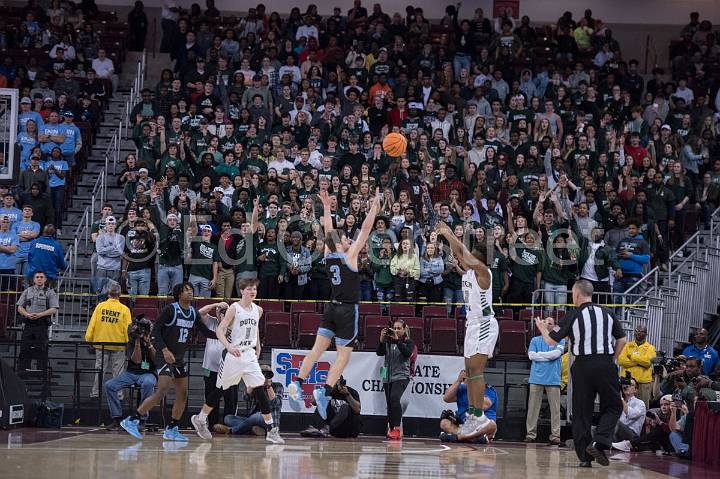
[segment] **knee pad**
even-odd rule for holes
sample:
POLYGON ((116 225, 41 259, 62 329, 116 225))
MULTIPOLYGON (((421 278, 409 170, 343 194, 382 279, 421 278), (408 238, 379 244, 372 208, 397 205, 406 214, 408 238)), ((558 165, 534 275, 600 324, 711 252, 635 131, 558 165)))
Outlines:
POLYGON ((261 386, 261 387, 254 388, 252 394, 258 404, 260 411, 263 415, 271 414, 270 402, 265 388, 261 386))

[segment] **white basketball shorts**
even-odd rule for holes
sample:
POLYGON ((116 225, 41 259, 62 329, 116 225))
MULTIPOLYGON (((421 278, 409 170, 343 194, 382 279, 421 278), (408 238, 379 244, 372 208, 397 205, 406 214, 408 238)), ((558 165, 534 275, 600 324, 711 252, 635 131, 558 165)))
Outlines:
POLYGON ((490 318, 474 319, 469 320, 466 324, 466 329, 464 341, 464 357, 469 358, 477 354, 487 355, 490 359, 493 355, 499 332, 499 328, 497 320, 493 317, 490 318))
POLYGON ((243 380, 247 388, 253 388, 262 386, 265 382, 265 378, 262 372, 254 349, 249 349, 242 352, 239 358, 229 353, 225 353, 219 367, 216 385, 219 388, 224 390, 237 385, 243 380))

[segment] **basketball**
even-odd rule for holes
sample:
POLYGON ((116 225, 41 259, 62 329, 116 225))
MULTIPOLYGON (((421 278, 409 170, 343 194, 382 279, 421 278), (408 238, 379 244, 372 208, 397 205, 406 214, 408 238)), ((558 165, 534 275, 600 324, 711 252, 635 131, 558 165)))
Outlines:
POLYGON ((397 133, 390 133, 383 139, 383 149, 389 156, 394 157, 400 157, 406 151, 407 145, 407 140, 403 134, 397 133))

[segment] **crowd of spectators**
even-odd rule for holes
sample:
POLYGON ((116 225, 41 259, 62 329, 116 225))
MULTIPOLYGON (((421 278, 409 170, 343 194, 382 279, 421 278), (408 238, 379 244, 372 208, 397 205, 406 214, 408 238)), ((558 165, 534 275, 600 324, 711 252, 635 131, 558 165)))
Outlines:
MULTIPOLYGON (((675 45, 672 75, 659 70, 645 83, 636 59, 626 58, 611 29, 587 10, 579 20, 566 11, 554 25, 536 29, 529 18, 487 18, 482 10, 450 5, 439 24, 425 19, 422 8, 408 7, 404 13, 386 13, 378 3, 369 11, 357 0, 349 10, 321 18, 313 4, 303 13, 296 7, 284 18, 260 4, 243 17, 223 17, 210 0, 205 11, 194 3, 189 11, 169 0, 162 11, 163 47, 172 60, 154 89, 146 89, 130 114, 138 155, 129 155, 118 179, 127 202, 122 211, 107 210, 94 227, 98 245, 94 272, 129 285, 131 294, 166 293, 188 275, 199 296, 231 296, 240 278, 259 276, 261 298, 322 299, 330 292, 319 233, 319 190, 333 193, 334 224, 354 236, 373 194, 382 195, 382 211, 361 260, 362 300, 460 300, 460 273, 456 261, 428 225, 430 215, 423 191, 429 190, 430 206, 467 243, 491 246, 494 301, 567 303, 567 285, 579 276, 592 281, 597 291, 625 291, 651 266, 666 267, 669 254, 720 202, 720 160, 718 156, 718 50, 712 33, 692 23, 683 29, 683 52, 675 45), (387 157, 380 142, 392 131, 406 135, 409 149, 399 158, 387 157)), ((52 150, 45 145, 61 139, 49 132, 37 170, 52 150)), ((141 4, 131 14, 143 22, 141 4)), ((24 107, 42 113, 39 101, 24 107)))

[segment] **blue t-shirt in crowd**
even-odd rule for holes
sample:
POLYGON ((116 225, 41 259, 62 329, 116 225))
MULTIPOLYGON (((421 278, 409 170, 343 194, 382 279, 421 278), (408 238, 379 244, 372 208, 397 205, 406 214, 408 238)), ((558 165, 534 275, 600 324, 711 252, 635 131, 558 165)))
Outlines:
POLYGON ((561 386, 561 373, 562 355, 564 351, 565 341, 563 340, 554 346, 547 345, 542 336, 535 336, 531 341, 527 352, 547 353, 552 352, 558 353, 557 358, 549 361, 536 360, 532 360, 529 382, 531 384, 550 386, 561 386))
MULTIPOLYGON (((16 266, 17 260, 15 253, 0 252, 0 269, 5 270, 14 270, 16 266)), ((6 232, 0 232, 0 246, 5 247, 13 246, 19 247, 19 239, 17 235, 11 231, 6 232)))
POLYGON ((39 113, 35 111, 31 111, 27 112, 19 113, 18 120, 18 128, 21 133, 25 131, 28 120, 35 120, 38 131, 41 131, 41 129, 44 125, 44 121, 39 113))
MULTIPOLYGON (((59 136, 64 135, 65 129, 63 125, 59 124, 46 124, 40 129, 40 133, 44 135, 53 136, 59 136)), ((62 146, 59 144, 52 141, 48 141, 41 144, 42 152, 48 155, 52 152, 52 149, 56 147, 60 147, 62 152, 62 146)))
POLYGON ((29 157, 33 148, 39 145, 39 142, 36 137, 30 135, 24 132, 20 132, 18 136, 17 140, 21 147, 21 154, 20 171, 25 170, 29 165, 29 157))
POLYGON ((22 211, 15 207, 6 208, 1 206, 0 211, 0 218, 4 216, 8 216, 10 220, 10 227, 16 222, 20 221, 22 218, 22 211))
POLYGON ((65 185, 65 178, 61 178, 56 174, 50 171, 50 167, 53 166, 56 171, 63 171, 67 172, 69 168, 67 161, 63 160, 55 160, 49 159, 43 166, 44 170, 48 171, 49 181, 49 187, 53 188, 65 185))
POLYGON ((62 133, 61 134, 65 137, 65 141, 61 144, 61 150, 64 155, 73 154, 75 153, 75 150, 79 140, 81 140, 81 133, 79 129, 76 125, 72 124, 66 124, 64 123, 60 125, 62 133))
POLYGON ((691 344, 684 349, 682 354, 687 357, 694 357, 702 360, 703 368, 703 375, 710 375, 713 371, 719 360, 718 352, 715 349, 708 345, 703 348, 698 348, 695 344, 691 344))
POLYGON ((27 259, 30 247, 33 240, 26 241, 22 241, 19 237, 21 233, 28 231, 40 232, 40 227, 39 223, 32 221, 26 223, 21 220, 12 225, 12 232, 17 235, 20 242, 16 255, 18 259, 27 259))
MULTIPOLYGON (((465 418, 465 414, 468 408, 468 397, 466 384, 464 382, 459 385, 456 399, 457 411, 457 416, 460 422, 463 423, 465 418)), ((497 415, 497 408, 498 398, 496 390, 490 385, 486 385, 485 396, 487 398, 491 401, 491 407, 484 411, 484 413, 490 420, 496 421, 497 415)))

